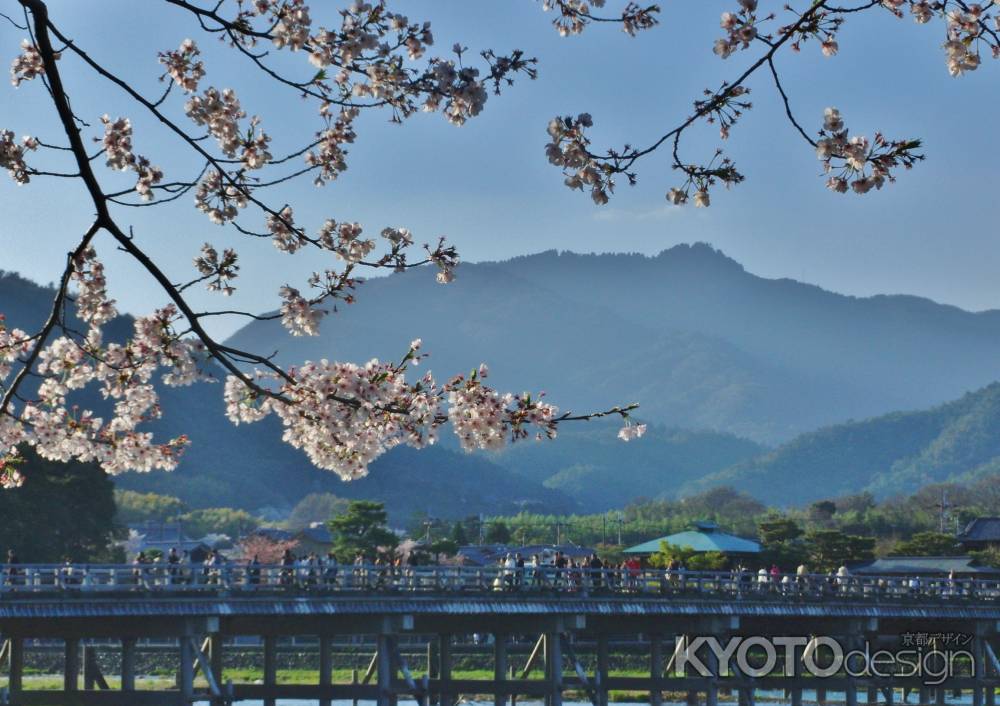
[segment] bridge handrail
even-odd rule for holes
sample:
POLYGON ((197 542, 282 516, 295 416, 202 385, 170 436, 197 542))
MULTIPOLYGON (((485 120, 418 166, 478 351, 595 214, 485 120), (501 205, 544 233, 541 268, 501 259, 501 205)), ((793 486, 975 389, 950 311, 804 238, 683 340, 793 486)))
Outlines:
POLYGON ((505 593, 553 593, 571 596, 619 594, 784 600, 826 599, 867 600, 933 600, 1000 601, 1000 579, 816 574, 762 574, 750 571, 699 572, 682 570, 610 568, 595 569, 540 567, 389 566, 380 564, 304 565, 201 564, 156 562, 140 564, 34 564, 0 565, 0 598, 42 593, 152 592, 173 594, 337 593, 444 593, 448 592, 505 593))

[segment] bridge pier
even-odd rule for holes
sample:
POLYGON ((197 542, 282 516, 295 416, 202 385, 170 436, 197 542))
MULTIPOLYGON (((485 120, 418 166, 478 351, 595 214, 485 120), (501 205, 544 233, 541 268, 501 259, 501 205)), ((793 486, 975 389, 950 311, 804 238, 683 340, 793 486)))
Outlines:
POLYGON ((598 706, 608 706, 608 691, 607 684, 609 668, 609 651, 608 636, 604 634, 600 634, 597 638, 597 653, 595 679, 598 698, 598 706))
POLYGON ((443 633, 438 636, 439 670, 439 698, 441 706, 453 706, 457 695, 453 691, 452 682, 452 635, 447 633, 443 633))
POLYGON ((186 706, 193 700, 194 694, 194 667, 195 663, 194 646, 189 634, 185 635, 180 638, 180 660, 178 704, 186 706))
MULTIPOLYGON (((504 633, 494 633, 494 680, 497 686, 502 688, 508 677, 508 660, 507 645, 508 635, 504 633)), ((508 699, 507 694, 499 690, 494 695, 494 706, 506 706, 508 699)))
POLYGON ((64 642, 64 691, 69 692, 74 692, 78 691, 80 670, 80 640, 77 638, 67 638, 64 642))
POLYGON ((126 637, 121 639, 121 690, 125 692, 130 692, 135 691, 136 642, 136 639, 132 637, 126 637))
POLYGON ((8 690, 12 703, 16 703, 16 699, 20 696, 23 686, 24 653, 23 648, 23 638, 11 636, 8 640, 8 649, 9 671, 8 690))
MULTIPOLYGON (((332 641, 330 637, 325 635, 319 635, 319 683, 320 687, 329 687, 332 683, 332 641)), ((324 697, 319 700, 319 706, 332 706, 332 699, 324 697)))
POLYGON ((562 706, 563 700, 563 669, 562 646, 562 633, 558 631, 546 633, 546 652, 545 656, 546 672, 548 683, 548 692, 546 700, 547 706, 562 706))
POLYGON ((264 706, 276 706, 276 699, 273 695, 273 691, 276 684, 276 646, 277 641, 275 635, 264 635, 263 638, 263 682, 265 690, 264 706))
POLYGON ((654 689, 650 692, 649 697, 651 706, 662 706, 663 700, 663 694, 659 687, 655 685, 657 680, 662 679, 663 675, 663 663, 662 636, 658 633, 654 633, 649 636, 650 661, 649 665, 650 677, 654 684, 654 689))

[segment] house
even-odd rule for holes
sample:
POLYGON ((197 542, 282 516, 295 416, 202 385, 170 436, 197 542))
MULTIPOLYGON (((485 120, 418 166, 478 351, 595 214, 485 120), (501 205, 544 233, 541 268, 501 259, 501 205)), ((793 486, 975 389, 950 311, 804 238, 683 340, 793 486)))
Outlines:
POLYGON ((693 529, 654 539, 626 549, 624 554, 638 556, 647 556, 659 551, 662 542, 700 552, 719 552, 728 556, 749 556, 759 554, 761 550, 759 542, 720 531, 716 523, 708 521, 695 522, 693 529))
POLYGON ((1000 517, 981 517, 972 520, 956 538, 965 551, 978 551, 993 547, 1000 547, 1000 517))
POLYGON ((320 556, 324 556, 331 551, 333 544, 333 537, 325 522, 312 522, 310 526, 295 533, 292 538, 297 544, 296 551, 300 554, 314 553, 320 556))
POLYGON ((588 558, 596 552, 593 548, 570 545, 531 545, 523 546, 500 544, 489 545, 469 545, 460 547, 457 556, 460 564, 465 566, 478 567, 494 566, 504 559, 508 553, 521 555, 525 562, 529 562, 533 556, 537 555, 541 563, 548 564, 553 561, 556 552, 560 552, 575 563, 588 558))
POLYGON ((197 563, 203 561, 214 547, 202 540, 189 538, 184 534, 181 523, 165 523, 150 522, 133 525, 129 528, 131 536, 135 538, 128 550, 135 552, 158 552, 166 558, 171 548, 176 548, 178 552, 187 552, 191 561, 197 563))
POLYGON ((920 556, 918 557, 888 557, 860 563, 849 564, 848 568, 852 574, 874 576, 931 576, 945 578, 952 574, 956 577, 995 579, 1000 577, 1000 569, 978 564, 974 558, 969 556, 956 556, 936 557, 920 556))

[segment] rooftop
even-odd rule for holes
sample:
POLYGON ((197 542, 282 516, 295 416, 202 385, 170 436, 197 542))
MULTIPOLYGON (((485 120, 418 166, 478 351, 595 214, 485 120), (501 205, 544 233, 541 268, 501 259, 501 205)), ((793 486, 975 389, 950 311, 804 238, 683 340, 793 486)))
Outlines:
POLYGON ((1000 576, 1000 569, 977 565, 974 558, 969 556, 958 556, 936 557, 922 556, 918 557, 887 557, 851 566, 850 571, 855 574, 866 575, 946 575, 953 571, 956 575, 982 575, 983 577, 1000 576))
POLYGON ((704 521, 695 522, 695 529, 681 532, 648 541, 625 550, 625 554, 651 554, 659 551, 661 542, 666 542, 680 547, 689 548, 697 552, 708 552, 713 551, 729 554, 755 554, 760 552, 760 546, 759 542, 720 531, 714 522, 704 521))
POLYGON ((983 542, 1000 542, 1000 517, 980 517, 971 521, 957 537, 960 542, 964 541, 983 542))

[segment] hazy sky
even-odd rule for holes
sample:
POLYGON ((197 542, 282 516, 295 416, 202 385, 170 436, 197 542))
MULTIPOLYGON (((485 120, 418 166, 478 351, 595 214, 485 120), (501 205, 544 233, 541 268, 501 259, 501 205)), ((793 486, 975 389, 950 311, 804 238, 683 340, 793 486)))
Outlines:
MULTIPOLYGON (((885 190, 862 197, 827 192, 813 151, 784 120, 773 88, 762 74, 750 83, 754 108, 734 130, 727 147, 748 180, 731 191, 716 191, 711 209, 668 207, 663 195, 674 182, 664 153, 641 162, 639 186, 622 186, 607 207, 595 207, 585 195, 564 188, 559 171, 544 160, 545 125, 553 115, 589 111, 595 117, 594 144, 645 143, 678 121, 704 87, 713 87, 745 68, 752 55, 742 52, 723 62, 711 52, 720 13, 736 3, 699 0, 665 3, 662 25, 633 39, 609 27, 591 27, 582 37, 560 38, 534 0, 408 0, 395 4, 414 20, 431 19, 440 55, 457 40, 471 48, 522 49, 540 59, 538 81, 522 81, 489 101, 483 115, 457 129, 438 115, 419 115, 401 127, 388 124, 386 113, 373 113, 360 120, 347 171, 338 181, 319 190, 306 180, 274 197, 294 204, 297 219, 314 230, 324 217, 361 221, 372 234, 389 224, 410 227, 420 243, 447 234, 466 260, 496 259, 553 248, 581 251, 636 251, 651 254, 681 242, 708 241, 762 276, 795 278, 854 295, 905 291, 971 309, 1000 308, 996 115, 1000 100, 999 65, 986 57, 979 71, 955 80, 946 72, 940 23, 922 27, 880 11, 850 18, 840 38, 841 55, 825 60, 814 45, 778 59, 798 115, 809 130, 820 127, 824 106, 839 106, 853 131, 925 138, 928 160, 885 190)), ((156 54, 200 33, 190 15, 152 2, 51 0, 51 19, 96 57, 153 97, 160 89, 156 54)), ((90 210, 78 184, 39 180, 19 189, 3 178, 0 193, 4 209, 0 266, 46 283, 58 277, 64 253, 87 224, 90 210)), ((287 89, 262 82, 243 62, 211 40, 202 40, 209 75, 203 85, 235 86, 246 110, 278 128, 275 155, 289 147, 292 130, 308 137, 318 126, 313 113, 287 89)), ((177 280, 192 275, 191 259, 206 239, 219 246, 241 243, 233 231, 210 224, 185 198, 170 207, 119 212, 144 247, 160 257, 177 280)), ((60 63, 75 109, 92 121, 87 137, 100 134, 98 117, 104 112, 133 118, 136 150, 165 168, 168 178, 191 174, 178 144, 107 84, 68 56, 60 63)), ((245 262, 240 304, 257 310, 275 307, 274 290, 284 282, 301 283, 309 271, 326 266, 312 255, 282 256, 264 241, 239 248, 245 262)), ((42 84, 33 81, 16 90, 5 81, 0 94, 0 127, 61 142, 42 84)), ((164 300, 105 239, 96 243, 108 262, 113 293, 129 311, 143 311, 164 300)), ((711 126, 694 135, 684 151, 693 159, 710 153, 719 140, 711 126)), ((15 56, 24 33, 0 22, 0 42, 7 62, 15 56)), ((182 120, 183 99, 175 93, 167 109, 182 120)), ((98 174, 113 185, 122 179, 99 164, 98 174)), ((326 2, 316 2, 313 17, 327 17, 326 2)), ((290 63, 309 75, 305 55, 290 63)))

